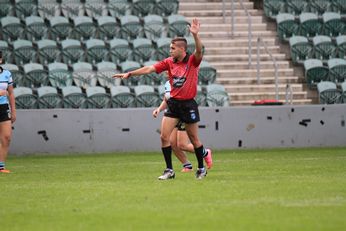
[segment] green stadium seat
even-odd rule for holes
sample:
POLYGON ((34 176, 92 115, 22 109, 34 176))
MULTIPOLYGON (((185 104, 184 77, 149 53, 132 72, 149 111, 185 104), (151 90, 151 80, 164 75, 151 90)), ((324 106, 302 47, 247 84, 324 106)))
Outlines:
POLYGON ((92 18, 94 18, 96 19, 103 16, 107 16, 108 14, 108 10, 107 5, 105 2, 98 0, 85 0, 85 5, 84 3, 86 14, 86 15, 92 18))
POLYGON ((136 38, 138 39, 134 39, 132 42, 133 49, 132 54, 134 61, 136 61, 140 63, 144 63, 144 62, 149 60, 153 57, 155 50, 151 40, 144 38, 136 38))
POLYGON ((109 62, 104 61, 96 64, 97 70, 96 74, 99 84, 103 87, 111 88, 113 86, 117 86, 121 84, 121 79, 117 78, 112 78, 112 75, 119 72, 118 70, 117 72, 117 67, 115 63, 109 62))
MULTIPOLYGON (((124 73, 135 70, 141 67, 141 66, 138 62, 132 61, 125 61, 120 64, 121 72, 124 73)), ((142 84, 144 84, 145 80, 146 79, 141 77, 143 76, 139 76, 137 77, 131 77, 126 79, 122 79, 124 85, 129 86, 134 86, 142 84)))
MULTIPOLYGON (((187 51, 189 54, 193 54, 195 51, 195 41, 193 37, 192 36, 188 36, 184 38, 187 40, 187 51)), ((203 48, 203 54, 204 52, 204 46, 203 48)))
POLYGON ((136 96, 137 102, 137 107, 158 107, 160 104, 162 100, 157 92, 155 92, 155 90, 153 86, 145 85, 134 86, 134 91, 136 96))
POLYGON ((86 90, 87 102, 88 108, 95 108, 99 109, 104 108, 110 108, 111 104, 111 102, 110 95, 106 93, 105 89, 103 87, 97 86, 93 86, 95 87, 88 87, 86 90))
POLYGON ((58 16, 61 14, 61 10, 60 5, 56 0, 38 0, 38 15, 43 18, 48 20, 53 17, 58 16))
POLYGON ((313 1, 309 1, 309 5, 310 11, 315 13, 319 15, 321 15, 326 12, 329 11, 330 11, 331 3, 331 1, 327 0, 311 0, 313 1))
POLYGON ((294 14, 292 15, 299 16, 301 13, 309 11, 308 10, 308 1, 302 0, 289 0, 291 1, 286 1, 287 5, 287 13, 294 14))
POLYGON ((13 15, 13 6, 11 2, 11 0, 4 0, 0 1, 0 18, 8 16, 13 15))
POLYGON ((305 75, 306 80, 308 85, 310 89, 315 89, 318 82, 327 81, 329 80, 329 71, 328 67, 323 66, 323 64, 321 60, 315 59, 308 59, 304 61, 305 75))
POLYGON ((53 40, 64 40, 70 38, 71 38, 72 28, 73 30, 73 25, 69 22, 68 18, 60 16, 56 16, 49 19, 49 21, 50 35, 53 40))
POLYGON ((339 90, 334 82, 324 81, 317 83, 317 88, 319 96, 319 100, 320 104, 330 104, 341 103, 342 99, 341 98, 341 91, 339 90))
POLYGON ((341 19, 341 15, 337 13, 331 12, 327 12, 322 15, 324 25, 324 29, 323 30, 325 35, 327 35, 331 37, 335 37, 340 35, 345 34, 346 30, 345 24, 344 23, 341 19))
POLYGON ((173 14, 177 14, 178 13, 179 5, 179 1, 177 0, 156 0, 156 5, 155 7, 156 11, 155 13, 159 15, 167 17, 168 16, 173 14))
POLYGON ((206 89, 207 103, 209 107, 225 107, 229 106, 229 97, 227 92, 223 86, 219 84, 211 84, 206 86, 206 89))
POLYGON ((38 88, 37 87, 38 103, 38 108, 41 109, 47 109, 58 108, 62 108, 62 99, 60 95, 58 93, 56 88, 49 86, 43 86, 38 88))
POLYGON ((293 35, 298 35, 299 31, 299 25, 295 20, 295 16, 291 14, 285 13, 279 13, 276 18, 277 26, 277 31, 279 38, 283 41, 288 41, 290 37, 295 36, 293 35))
POLYGON ((87 108, 87 98, 85 94, 83 93, 82 92, 81 88, 74 86, 66 86, 61 88, 63 101, 63 107, 66 108, 75 108, 73 109, 83 108, 83 109, 87 108))
POLYGON ((345 59, 335 58, 336 59, 332 59, 328 60, 328 66, 329 70, 330 80, 336 83, 341 83, 346 81, 346 61, 345 59))
POLYGON ((313 57, 313 48, 312 44, 310 44, 307 38, 302 36, 292 36, 289 40, 291 57, 293 62, 302 64, 304 61, 305 60, 313 57))
POLYGON ((281 12, 285 12, 285 0, 264 0, 263 3, 264 12, 267 17, 269 17, 273 19, 275 19, 277 15, 281 12))
POLYGON ((197 87, 197 93, 195 99, 196 103, 200 106, 207 106, 207 100, 206 96, 203 91, 202 87, 199 84, 197 87))
POLYGON ((343 82, 341 85, 342 96, 341 97, 340 103, 344 103, 345 105, 346 101, 346 82, 343 82))
POLYGON ((63 62, 69 64, 70 66, 73 62, 74 63, 81 61, 85 61, 85 57, 84 50, 82 47, 81 42, 78 40, 70 39, 66 39, 61 42, 61 46, 63 62))
POLYGON ((323 25, 321 21, 318 18, 317 14, 311 13, 307 13, 305 12, 299 15, 300 29, 300 35, 308 37, 314 37, 314 36, 322 34, 323 25))
POLYGON ((13 59, 12 54, 12 50, 10 46, 9 47, 8 42, 1 40, 0 41, 0 50, 2 53, 2 57, 4 61, 5 59, 5 62, 9 62, 11 63, 13 59))
POLYGON ((68 70, 68 68, 67 64, 63 63, 56 62, 48 64, 48 76, 50 84, 54 87, 61 88, 68 86, 71 86, 73 83, 72 73, 68 70))
POLYGON ((43 65, 38 63, 26 63, 28 64, 24 64, 23 67, 24 72, 26 81, 24 81, 28 83, 27 87, 31 87, 34 88, 43 86, 47 86, 49 82, 48 76, 48 72, 44 69, 43 65))
POLYGON ((19 18, 12 16, 6 16, 2 18, 1 17, 0 23, 1 21, 1 28, 0 26, 2 37, 2 39, 8 41, 13 41, 19 39, 25 39, 24 27, 21 23, 19 18))
POLYGON ((61 9, 64 16, 72 19, 76 17, 83 16, 85 15, 85 11, 84 4, 79 0, 60 0, 61 2, 61 9))
POLYGON ((114 17, 108 16, 101 16, 97 18, 98 37, 106 41, 107 40, 115 38, 119 35, 120 31, 120 28, 114 17))
POLYGON ((154 15, 150 14, 152 15, 148 15, 143 18, 144 22, 144 31, 146 38, 147 38, 153 41, 157 41, 159 38, 164 37, 165 37, 165 27, 164 22, 162 17, 158 15, 154 15))
POLYGON ((37 1, 35 0, 15 0, 15 4, 14 5, 16 14, 19 18, 23 19, 26 17, 33 15, 37 15, 37 1))
POLYGON ((17 87, 22 86, 29 86, 29 85, 26 81, 24 73, 17 65, 8 63, 6 63, 2 65, 3 69, 5 69, 11 71, 12 77, 14 82, 17 87))
POLYGON ((29 16, 25 18, 25 25, 26 25, 25 29, 26 33, 28 39, 33 41, 36 40, 47 39, 48 37, 48 29, 43 19, 44 18, 42 18, 38 16, 29 16))
POLYGON ((73 75, 72 73, 73 79, 73 80, 76 86, 81 87, 85 89, 89 87, 93 87, 96 86, 97 83, 97 79, 94 72, 91 64, 90 63, 82 62, 78 62, 73 64, 72 63, 72 67, 73 75))
POLYGON ((33 90, 31 88, 25 87, 16 87, 15 89, 14 87, 14 92, 16 107, 18 109, 37 109, 38 107, 37 96, 33 94, 33 90))
POLYGON ((99 39, 90 39, 85 42, 85 43, 87 59, 88 62, 91 63, 95 64, 99 62, 106 61, 108 60, 108 50, 104 41, 99 39))
POLYGON ((180 15, 171 15, 167 17, 168 25, 168 37, 172 37, 173 38, 179 36, 177 37, 182 37, 189 36, 190 32, 188 28, 188 25, 190 25, 187 21, 184 16, 180 15))
POLYGON ((343 16, 346 16, 346 4, 345 0, 333 0, 332 3, 332 8, 334 12, 338 12, 339 13, 343 16))
POLYGON ((199 74, 198 77, 198 81, 200 85, 208 85, 214 83, 216 78, 216 69, 210 65, 207 61, 202 60, 202 61, 200 64, 199 74))
POLYGON ((108 42, 109 46, 109 50, 111 61, 117 64, 121 64, 120 63, 130 59, 131 52, 132 50, 131 49, 128 41, 124 39, 115 38, 109 41, 108 42))
MULTIPOLYGON (((167 76, 166 72, 161 72, 163 73, 158 74, 155 72, 148 74, 144 76, 141 76, 141 78, 144 78, 144 84, 149 85, 157 86, 159 85, 163 85, 167 80, 167 76)), ((151 66, 157 63, 157 61, 150 60, 146 62, 145 61, 143 65, 146 66, 151 66)))
POLYGON ((341 58, 346 59, 346 35, 344 35, 336 37, 336 41, 338 53, 338 57, 341 58))
POLYGON ((51 63, 57 61, 57 62, 61 60, 61 53, 56 42, 57 41, 45 39, 36 42, 38 50, 38 54, 39 60, 40 63, 46 65, 49 63, 51 63))
POLYGON ((156 49, 155 56, 156 56, 158 60, 162 60, 170 56, 170 50, 171 38, 163 37, 161 38, 159 38, 156 42, 156 49))
POLYGON ((129 87, 125 86, 112 86, 110 89, 111 96, 111 100, 112 108, 131 108, 136 107, 136 96, 132 93, 131 92, 129 87))
POLYGON ((320 59, 324 61, 327 61, 328 59, 335 58, 337 53, 336 51, 336 47, 332 41, 330 37, 326 36, 316 36, 313 38, 314 54, 315 58, 320 59))
POLYGON ((73 26, 72 36, 74 39, 81 40, 85 40, 96 37, 96 27, 91 17, 85 16, 78 16, 73 18, 73 22, 74 28, 73 26))
POLYGON ((22 65, 23 64, 32 62, 36 62, 36 52, 31 41, 25 40, 17 40, 13 42, 13 51, 15 63, 18 65, 22 65))
POLYGON ((120 18, 120 17, 131 13, 130 9, 131 7, 131 3, 126 0, 108 0, 108 6, 107 4, 108 10, 109 12, 112 17, 116 17, 120 18))
POLYGON ((138 15, 141 17, 143 17, 149 14, 153 14, 154 12, 154 8, 156 3, 155 0, 132 0, 132 14, 137 15, 138 15))
POLYGON ((129 40, 134 39, 138 37, 142 37, 143 33, 143 29, 138 16, 132 15, 125 15, 120 18, 120 22, 121 28, 120 33, 121 31, 121 38, 129 40))

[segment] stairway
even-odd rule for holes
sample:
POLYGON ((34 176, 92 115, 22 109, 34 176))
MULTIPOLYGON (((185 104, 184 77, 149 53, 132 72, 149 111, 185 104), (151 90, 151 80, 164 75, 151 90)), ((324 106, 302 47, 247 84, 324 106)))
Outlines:
POLYGON ((268 99, 275 99, 275 72, 273 64, 268 54, 265 53, 263 46, 260 50, 261 75, 260 84, 257 84, 257 78, 256 57, 257 51, 256 45, 258 36, 261 36, 263 40, 277 61, 278 71, 278 78, 279 100, 284 102, 286 98, 286 85, 290 82, 293 93, 293 104, 311 104, 312 100, 308 98, 308 94, 303 83, 303 77, 299 77, 294 74, 294 70, 290 66, 290 62, 278 44, 276 31, 267 30, 267 25, 264 21, 264 12, 254 9, 253 3, 248 0, 243 0, 243 3, 252 17, 252 27, 253 37, 251 41, 252 47, 251 57, 252 65, 249 69, 248 60, 248 20, 245 12, 240 5, 240 0, 235 0, 235 28, 234 37, 231 39, 231 0, 226 0, 226 19, 223 23, 222 9, 223 5, 222 0, 180 0, 179 10, 179 14, 184 15, 189 22, 194 18, 199 18, 201 25, 200 37, 205 47, 205 54, 204 59, 217 69, 217 75, 216 82, 224 85, 229 94, 231 106, 244 105, 251 105, 255 100, 268 99))

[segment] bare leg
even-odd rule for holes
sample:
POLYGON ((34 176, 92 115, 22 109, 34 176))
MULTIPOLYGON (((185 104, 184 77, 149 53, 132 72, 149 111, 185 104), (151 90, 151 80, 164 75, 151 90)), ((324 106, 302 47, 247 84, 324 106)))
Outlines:
POLYGON ((182 164, 185 164, 188 160, 185 153, 179 147, 177 141, 178 140, 177 137, 179 133, 178 129, 176 127, 172 132, 170 137, 170 141, 172 148, 173 151, 175 155, 179 160, 182 164))
POLYGON ((194 153, 194 147, 192 143, 190 141, 186 131, 179 131, 178 129, 177 136, 177 145, 179 148, 180 149, 187 152, 194 153))
POLYGON ((5 122, 0 122, 0 158, 0 162, 5 162, 7 157, 8 151, 10 144, 11 139, 12 131, 11 121, 3 121, 5 122))

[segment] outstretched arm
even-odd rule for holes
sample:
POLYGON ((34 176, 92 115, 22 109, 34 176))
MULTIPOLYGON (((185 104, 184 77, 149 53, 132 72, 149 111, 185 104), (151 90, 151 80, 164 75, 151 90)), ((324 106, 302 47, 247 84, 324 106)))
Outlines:
POLYGON ((201 60, 203 55, 202 51, 203 47, 201 40, 198 33, 199 33, 200 29, 200 23, 197 18, 193 19, 190 27, 189 28, 189 29, 191 33, 194 38, 195 42, 195 57, 197 61, 199 61, 201 60))
POLYGON ((115 78, 121 78, 125 79, 130 77, 131 76, 135 76, 149 74, 156 71, 157 70, 153 67, 155 66, 145 66, 136 70, 125 73, 118 73, 113 75, 112 77, 115 78))
POLYGON ((165 96, 159 107, 154 110, 152 114, 154 115, 152 116, 156 118, 160 112, 167 108, 167 104, 165 96))

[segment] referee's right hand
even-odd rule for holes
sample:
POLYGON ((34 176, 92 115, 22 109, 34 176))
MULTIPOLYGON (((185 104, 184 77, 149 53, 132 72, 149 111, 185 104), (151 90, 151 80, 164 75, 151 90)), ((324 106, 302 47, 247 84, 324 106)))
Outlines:
POLYGON ((126 79, 131 76, 130 72, 128 73, 117 73, 112 76, 112 78, 117 78, 126 79))

